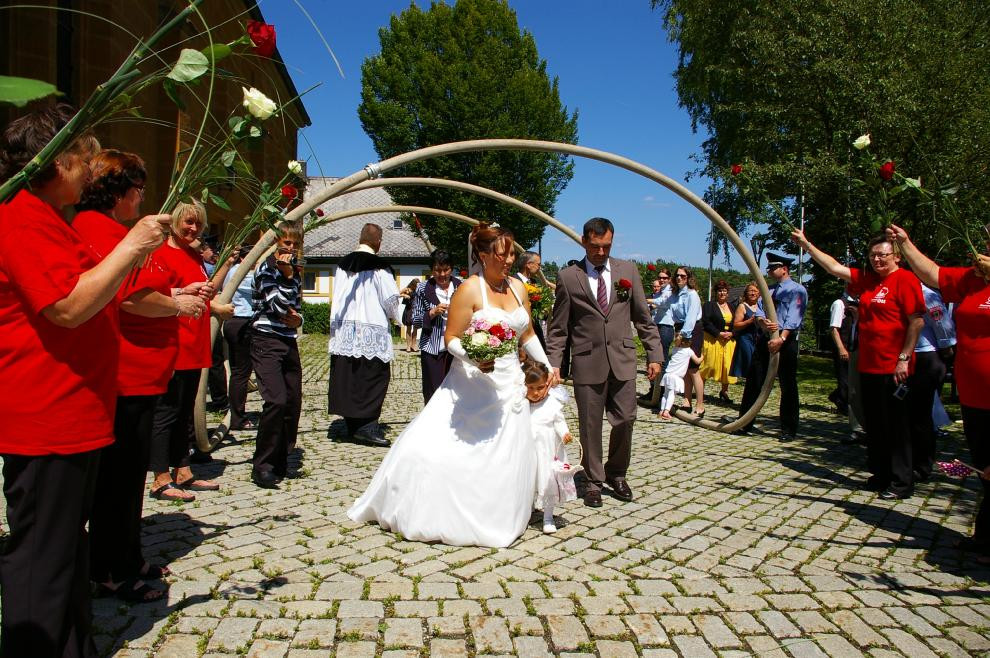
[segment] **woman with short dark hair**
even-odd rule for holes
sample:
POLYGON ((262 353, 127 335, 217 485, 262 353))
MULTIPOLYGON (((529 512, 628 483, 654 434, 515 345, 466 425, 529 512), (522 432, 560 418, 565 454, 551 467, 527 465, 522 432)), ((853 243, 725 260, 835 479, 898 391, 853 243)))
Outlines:
POLYGON ((719 400, 729 403, 728 388, 731 383, 735 383, 735 377, 730 375, 735 343, 733 332, 733 311, 728 302, 729 284, 724 280, 719 280, 715 285, 716 299, 706 302, 702 308, 702 325, 704 329, 702 363, 698 371, 703 383, 707 379, 714 379, 720 383, 719 400))
MULTIPOLYGON (((166 390, 177 355, 177 318, 205 312, 205 304, 196 296, 172 296, 173 274, 153 256, 123 285, 117 299, 121 303, 119 322, 121 334, 117 400, 114 423, 114 443, 102 449, 90 528, 90 578, 105 592, 130 602, 146 602, 160 599, 164 593, 147 585, 143 579, 157 579, 169 574, 168 568, 146 563, 141 549, 140 529, 151 436, 151 425, 156 399, 166 390)), ((85 188, 72 227, 87 240, 98 257, 108 254, 127 233, 126 225, 137 219, 147 177, 143 161, 134 154, 104 149, 91 160, 92 179, 85 188)))
MULTIPOLYGON (((114 298, 125 277, 162 242, 166 216, 143 217, 101 261, 71 225, 67 216, 90 177, 89 161, 100 148, 94 137, 87 135, 72 143, 31 180, 31 185, 0 206, 0 320, 5 336, 0 352, 0 411, 4 426, 0 441, 9 535, 0 558, 0 618, 0 656, 97 655, 90 628, 89 545, 86 529, 91 510, 100 450, 113 442, 114 405, 116 401, 119 339, 114 298)), ((30 162, 73 116, 72 108, 61 105, 15 119, 5 130, 0 155, 0 181, 6 181, 30 162)))

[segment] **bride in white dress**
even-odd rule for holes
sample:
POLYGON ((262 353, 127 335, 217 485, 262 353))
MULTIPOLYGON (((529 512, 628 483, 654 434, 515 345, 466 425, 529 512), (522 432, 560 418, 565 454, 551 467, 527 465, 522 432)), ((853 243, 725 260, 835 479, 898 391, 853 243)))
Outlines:
POLYGON ((382 528, 400 533, 408 540, 439 541, 452 546, 507 547, 525 531, 531 515, 536 488, 537 464, 530 426, 529 406, 518 356, 514 352, 488 363, 472 363, 460 345, 460 337, 476 315, 506 322, 519 336, 520 345, 534 358, 550 365, 530 325, 529 299, 520 280, 508 276, 514 257, 511 232, 481 223, 470 235, 474 258, 481 263, 481 274, 468 278, 456 291, 451 301, 445 337, 448 350, 455 357, 447 377, 420 414, 407 426, 383 460, 364 494, 348 509, 347 516, 358 522, 377 522, 382 528))

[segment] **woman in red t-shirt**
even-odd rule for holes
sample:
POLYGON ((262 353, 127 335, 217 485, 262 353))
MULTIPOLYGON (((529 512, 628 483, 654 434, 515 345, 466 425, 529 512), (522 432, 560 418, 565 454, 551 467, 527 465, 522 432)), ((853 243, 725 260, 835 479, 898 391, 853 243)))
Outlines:
MULTIPOLYGON (((175 275, 152 256, 119 291, 120 361, 117 378, 117 401, 114 422, 114 443, 102 448, 90 526, 90 578, 106 592, 130 602, 147 602, 162 598, 164 591, 152 588, 142 579, 157 579, 169 574, 168 569, 145 562, 141 549, 140 528, 145 479, 148 468, 153 413, 158 396, 164 393, 173 372, 178 349, 178 317, 198 317, 205 313, 205 302, 195 295, 172 295, 175 275)), ((137 220, 147 175, 143 162, 137 155, 104 149, 91 160, 92 179, 86 187, 72 226, 87 241, 99 259, 108 254, 127 233, 125 226, 137 220)))
MULTIPOLYGON (((190 467, 189 450, 194 439, 193 414, 202 369, 210 367, 212 362, 210 316, 209 312, 197 316, 178 318, 178 351, 174 372, 163 395, 158 398, 154 412, 149 467, 154 475, 150 494, 153 498, 188 502, 195 499, 194 491, 212 491, 220 489, 215 481, 195 478, 190 467)), ((179 204, 173 212, 169 237, 153 255, 173 276, 173 291, 177 294, 197 295, 206 300, 208 312, 212 310, 210 302, 216 291, 207 276, 200 253, 193 246, 199 239, 206 225, 206 209, 197 201, 179 204)))
MULTIPOLYGON (((986 256, 978 257, 974 267, 941 267, 921 253, 902 228, 892 225, 887 232, 889 238, 899 245, 904 257, 925 284, 932 288, 937 288, 945 302, 955 303, 954 316, 957 340, 954 370, 961 406, 965 434, 974 466, 984 469, 981 475, 984 494, 976 519, 973 537, 964 544, 981 554, 981 561, 990 562, 990 482, 990 384, 990 270, 986 256)), ((986 250, 990 254, 990 239, 986 250)), ((990 232, 990 224, 984 229, 990 232)))
MULTIPOLYGON (((90 173, 88 162, 100 146, 88 135, 76 141, 31 179, 31 187, 0 206, 0 392, 0 417, 4 418, 0 441, 9 533, 0 562, 0 656, 96 655, 90 627, 87 521, 91 510, 100 449, 112 442, 119 342, 114 296, 127 274, 162 242, 166 216, 143 217, 100 262, 67 220, 63 212, 77 202, 90 173)), ((0 152, 0 182, 23 169, 73 116, 72 108, 62 105, 25 115, 6 127, 0 152)))
POLYGON ((868 468, 872 475, 867 481, 866 489, 879 492, 882 499, 901 499, 911 496, 915 479, 908 411, 915 404, 933 405, 933 399, 915 400, 906 383, 914 368, 914 348, 920 333, 926 308, 918 279, 910 272, 900 267, 900 250, 884 236, 877 236, 868 243, 867 256, 871 271, 847 267, 809 242, 802 231, 794 231, 791 238, 829 273, 847 282, 849 294, 859 297, 858 321, 860 390, 867 436, 868 468))

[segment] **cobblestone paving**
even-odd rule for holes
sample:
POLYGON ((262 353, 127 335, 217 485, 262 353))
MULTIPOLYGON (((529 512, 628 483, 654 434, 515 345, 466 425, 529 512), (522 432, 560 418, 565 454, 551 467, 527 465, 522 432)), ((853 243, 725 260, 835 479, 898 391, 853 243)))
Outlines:
MULTIPOLYGON (((767 433, 746 437, 727 436, 678 423, 662 423, 642 408, 636 427, 630 483, 637 497, 629 504, 606 497, 604 507, 594 511, 575 501, 560 510, 564 525, 555 535, 544 535, 536 523, 509 549, 462 548, 412 542, 374 526, 353 524, 343 513, 368 482, 383 455, 379 449, 327 440, 343 430, 324 410, 328 364, 322 337, 308 337, 304 342, 305 402, 300 442, 305 477, 268 492, 248 482, 253 436, 243 433, 215 453, 215 461, 200 472, 223 481, 221 492, 201 494, 193 505, 147 501, 146 554, 170 564, 174 573, 166 603, 128 607, 110 598, 94 601, 100 649, 118 656, 375 656, 567 655, 630 656, 961 656, 990 654, 990 573, 952 545, 968 533, 977 493, 973 478, 961 484, 937 475, 909 500, 888 502, 860 490, 863 448, 839 444, 845 427, 823 399, 803 399, 801 438, 787 445, 776 441, 776 398, 771 398, 761 423, 767 433)), ((418 358, 399 353, 384 416, 394 439, 421 407, 418 358)), ((942 453, 962 451, 961 430, 954 429, 942 453)), ((710 417, 727 411, 710 404, 710 417)))

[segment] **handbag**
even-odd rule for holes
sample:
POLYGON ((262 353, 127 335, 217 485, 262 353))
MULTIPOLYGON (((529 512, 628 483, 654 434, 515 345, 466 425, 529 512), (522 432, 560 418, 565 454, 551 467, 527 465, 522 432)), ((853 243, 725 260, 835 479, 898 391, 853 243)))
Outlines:
POLYGON ((558 448, 551 467, 551 472, 557 496, 557 502, 566 502, 578 499, 574 476, 584 470, 580 463, 583 457, 583 451, 578 441, 579 455, 577 463, 571 463, 567 455, 565 444, 558 438, 558 448))

